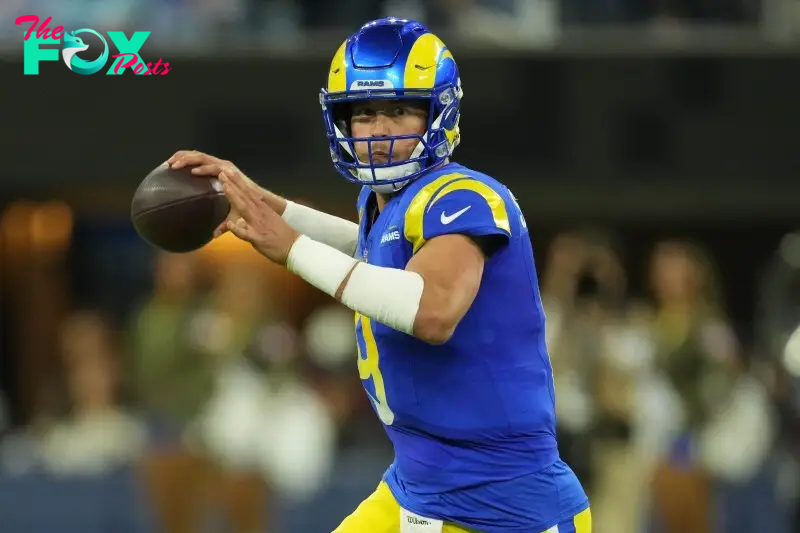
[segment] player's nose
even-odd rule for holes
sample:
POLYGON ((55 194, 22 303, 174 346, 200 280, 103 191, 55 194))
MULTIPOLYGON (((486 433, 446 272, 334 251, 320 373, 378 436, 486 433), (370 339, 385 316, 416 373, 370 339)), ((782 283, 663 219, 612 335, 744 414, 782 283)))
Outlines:
POLYGON ((390 130, 391 120, 382 113, 378 113, 374 120, 372 124, 372 137, 384 137, 390 135, 390 130))

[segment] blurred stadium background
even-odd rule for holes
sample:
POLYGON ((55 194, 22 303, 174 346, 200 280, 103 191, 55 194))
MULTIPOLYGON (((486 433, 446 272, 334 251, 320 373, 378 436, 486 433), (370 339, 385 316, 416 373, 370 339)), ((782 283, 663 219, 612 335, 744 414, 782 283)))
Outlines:
POLYGON ((0 133, 3 161, 0 185, 0 529, 4 533, 264 533, 328 533, 376 484, 392 453, 356 378, 351 314, 230 239, 221 239, 195 254, 160 255, 139 240, 128 220, 129 199, 142 177, 178 149, 195 148, 232 160, 267 188, 353 219, 356 189, 335 174, 328 159, 317 95, 336 47, 358 24, 386 14, 420 18, 445 39, 460 63, 465 92, 459 160, 501 178, 514 190, 527 215, 540 271, 557 385, 562 454, 582 478, 592 498, 596 533, 799 532, 800 439, 800 232, 800 39, 800 1, 788 0, 3 0, 0 4, 0 133), (39 76, 23 76, 21 15, 53 16, 52 27, 153 32, 140 52, 146 61, 168 60, 174 69, 165 77, 76 76, 57 62, 43 63, 39 76))

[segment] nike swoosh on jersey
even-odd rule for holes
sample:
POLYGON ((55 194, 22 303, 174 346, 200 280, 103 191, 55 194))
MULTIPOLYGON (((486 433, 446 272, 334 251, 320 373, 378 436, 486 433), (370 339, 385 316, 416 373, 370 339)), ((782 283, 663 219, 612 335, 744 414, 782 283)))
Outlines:
POLYGON ((441 213, 441 217, 440 219, 441 223, 446 225, 452 222, 471 208, 471 205, 456 212, 451 215, 447 215, 444 211, 441 213))

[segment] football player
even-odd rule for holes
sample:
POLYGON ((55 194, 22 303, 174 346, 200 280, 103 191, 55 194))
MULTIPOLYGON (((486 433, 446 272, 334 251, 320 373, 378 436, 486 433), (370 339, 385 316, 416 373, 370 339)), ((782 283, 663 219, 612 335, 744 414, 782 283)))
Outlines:
POLYGON ((258 187, 229 162, 196 152, 177 152, 168 162, 175 168, 191 166, 197 175, 218 176, 233 207, 230 217, 217 232, 229 231, 353 310, 358 349, 358 371, 370 400, 393 445, 396 457, 375 490, 337 529, 335 533, 466 532, 588 533, 591 529, 589 502, 580 482, 559 456, 555 430, 555 397, 552 372, 545 340, 545 321, 526 221, 512 193, 496 179, 450 160, 460 140, 459 119, 463 93, 457 65, 447 46, 419 22, 390 18, 367 23, 341 45, 331 63, 327 85, 319 95, 333 165, 346 179, 361 186, 357 202, 358 224, 305 207, 258 187))

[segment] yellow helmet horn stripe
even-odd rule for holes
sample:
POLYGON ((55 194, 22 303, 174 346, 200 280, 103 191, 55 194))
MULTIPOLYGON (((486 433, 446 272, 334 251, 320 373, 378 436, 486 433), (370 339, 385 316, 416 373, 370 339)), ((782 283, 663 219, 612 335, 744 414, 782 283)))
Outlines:
POLYGON ((333 58, 330 69, 327 88, 328 92, 338 92, 347 90, 347 73, 345 53, 346 51, 346 40, 339 48, 333 58))
POLYGON ((433 34, 427 33, 420 36, 413 44, 406 61, 404 76, 404 89, 430 89, 434 87, 438 66, 440 62, 449 57, 454 58, 443 42, 433 34))

